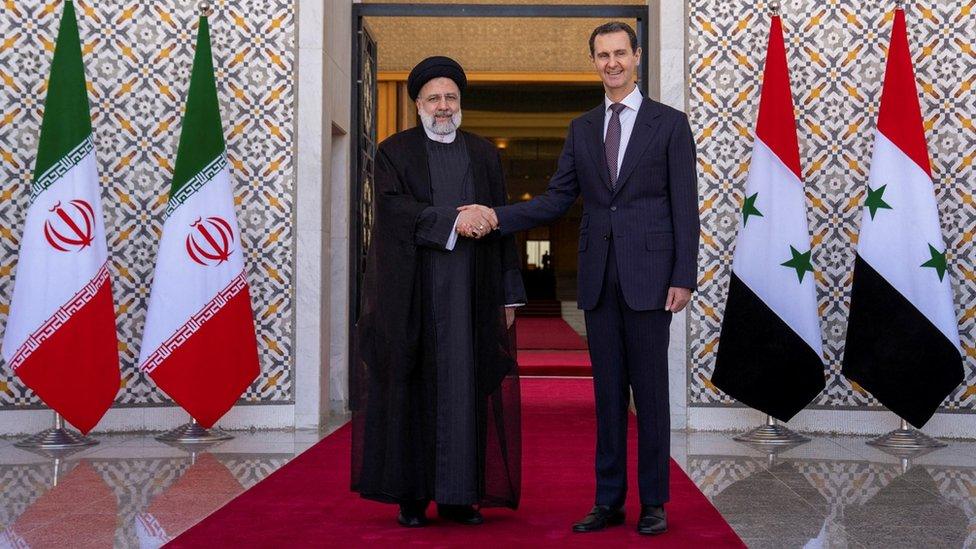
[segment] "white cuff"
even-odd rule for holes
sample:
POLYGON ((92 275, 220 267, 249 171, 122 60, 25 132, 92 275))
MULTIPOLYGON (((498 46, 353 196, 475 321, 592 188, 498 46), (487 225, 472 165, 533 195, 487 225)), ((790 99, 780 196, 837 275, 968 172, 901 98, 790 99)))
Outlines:
POLYGON ((446 251, 452 251, 455 247, 457 240, 458 236, 457 229, 457 224, 460 216, 458 215, 455 220, 454 224, 452 227, 451 233, 445 246, 446 251))
POLYGON ((514 308, 521 307, 527 305, 524 303, 516 303, 512 304, 507 304, 506 303, 505 308, 514 308))

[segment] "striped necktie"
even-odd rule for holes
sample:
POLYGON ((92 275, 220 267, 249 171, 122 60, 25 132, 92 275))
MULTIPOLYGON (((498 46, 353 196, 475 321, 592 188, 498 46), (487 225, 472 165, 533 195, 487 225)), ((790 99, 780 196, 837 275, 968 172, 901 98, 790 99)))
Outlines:
POLYGON ((611 186, 611 190, 615 191, 616 183, 618 172, 618 158, 621 135, 620 113, 626 106, 621 103, 613 103, 610 107, 612 112, 607 129, 605 139, 605 151, 611 186))

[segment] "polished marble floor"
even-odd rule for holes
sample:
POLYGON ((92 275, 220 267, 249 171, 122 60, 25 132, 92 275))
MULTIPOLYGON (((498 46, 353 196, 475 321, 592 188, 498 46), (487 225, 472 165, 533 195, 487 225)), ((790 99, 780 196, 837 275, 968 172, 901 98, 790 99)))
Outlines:
MULTIPOLYGON (((672 433, 674 457, 750 547, 930 548, 976 546, 976 442, 952 442, 950 446, 905 462, 866 445, 863 437, 816 437, 810 442, 773 456, 734 441, 729 433, 672 433)), ((15 448, 12 440, 0 438, 0 547, 158 547, 261 480, 325 436, 325 432, 297 431, 293 432, 237 432, 234 439, 196 453, 164 444, 147 435, 100 436, 101 444, 57 460, 15 448)))

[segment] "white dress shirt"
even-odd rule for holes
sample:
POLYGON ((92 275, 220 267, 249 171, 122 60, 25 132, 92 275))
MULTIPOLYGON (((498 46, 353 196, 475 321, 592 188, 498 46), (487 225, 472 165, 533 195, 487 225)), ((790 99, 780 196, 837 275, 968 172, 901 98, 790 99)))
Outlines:
MULTIPOLYGON (((621 126, 621 133, 618 153, 617 166, 617 172, 616 176, 619 176, 619 171, 623 163, 623 159, 635 124, 637 113, 643 101, 643 96, 639 88, 635 86, 634 90, 621 101, 625 108, 619 113, 619 117, 621 126)), ((610 98, 605 96, 605 114, 603 130, 604 141, 605 139, 607 130, 612 113, 611 106, 613 102, 610 98)))

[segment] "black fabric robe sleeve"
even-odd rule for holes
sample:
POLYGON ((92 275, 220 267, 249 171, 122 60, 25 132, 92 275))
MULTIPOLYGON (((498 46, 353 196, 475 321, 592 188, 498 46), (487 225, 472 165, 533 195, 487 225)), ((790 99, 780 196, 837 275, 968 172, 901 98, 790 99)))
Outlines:
POLYGON ((417 245, 438 249, 442 251, 446 250, 451 236, 455 230, 455 224, 459 213, 455 208, 432 206, 428 206, 421 213, 416 223, 415 236, 415 241, 417 245))

